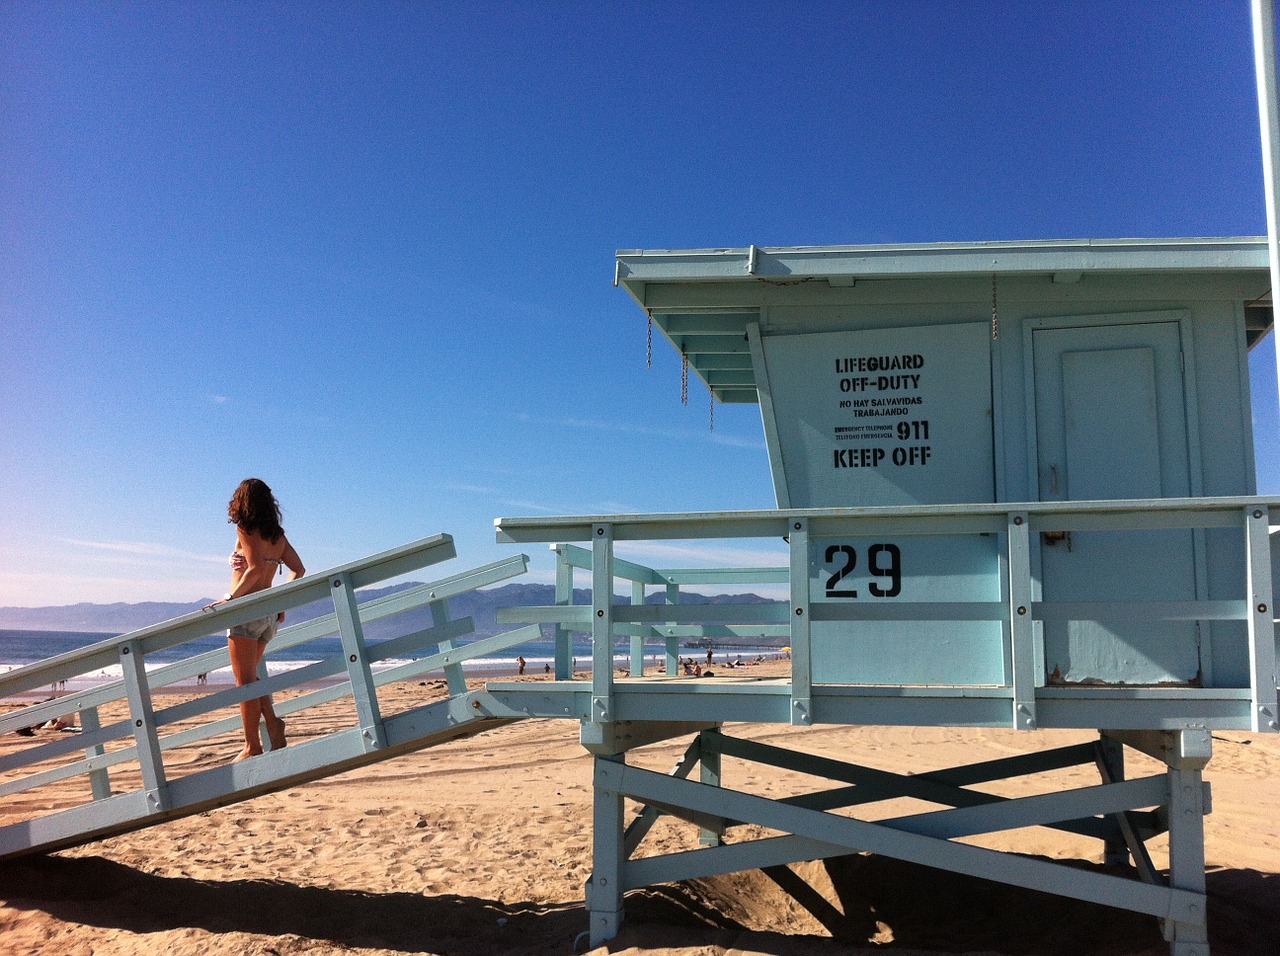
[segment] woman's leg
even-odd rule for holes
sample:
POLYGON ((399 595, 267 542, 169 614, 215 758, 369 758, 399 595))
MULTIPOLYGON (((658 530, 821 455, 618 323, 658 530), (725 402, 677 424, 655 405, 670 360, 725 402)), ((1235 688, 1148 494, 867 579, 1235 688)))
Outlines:
MULTIPOLYGON (((271 696, 267 694, 257 699, 262 717, 266 724, 272 751, 276 751, 286 746, 285 729, 285 722, 275 713, 271 696)), ((254 641, 257 645, 257 661, 255 665, 255 676, 259 665, 266 649, 266 643, 259 641, 254 641)))
MULTIPOLYGON (((261 656, 261 643, 253 638, 228 636, 228 646, 231 665, 237 688, 257 681, 257 666, 261 656)), ((262 698, 249 698, 239 704, 245 740, 244 748, 236 760, 242 760, 263 752, 259 728, 262 698)))

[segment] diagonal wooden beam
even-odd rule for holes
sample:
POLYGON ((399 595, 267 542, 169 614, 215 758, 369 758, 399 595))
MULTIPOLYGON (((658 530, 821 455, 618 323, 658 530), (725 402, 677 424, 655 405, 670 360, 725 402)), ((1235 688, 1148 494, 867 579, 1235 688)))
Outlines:
MULTIPOLYGON (((628 858, 645 838, 662 812, 656 805, 647 805, 627 827, 623 834, 624 856, 628 858)), ((699 735, 694 737, 690 744, 670 772, 671 776, 683 779, 688 777, 700 760, 702 749, 702 739, 699 735)))
POLYGON ((1085 764, 1093 764, 1095 759, 1094 743, 1086 743, 947 768, 916 775, 918 778, 956 786, 967 786, 980 783, 1047 772, 1085 764))
POLYGON ((670 777, 650 771, 598 762, 596 785, 641 801, 679 805, 714 815, 722 815, 839 847, 839 852, 873 852, 901 860, 1160 917, 1194 922, 1204 903, 1203 895, 1185 890, 1157 887, 1105 874, 1087 872, 1057 864, 894 829, 877 824, 790 806, 765 798, 670 777))

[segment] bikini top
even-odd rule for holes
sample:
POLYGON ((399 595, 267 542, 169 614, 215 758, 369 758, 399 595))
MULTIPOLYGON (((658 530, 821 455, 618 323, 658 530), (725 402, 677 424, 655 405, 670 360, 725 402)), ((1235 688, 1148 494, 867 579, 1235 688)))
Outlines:
MULTIPOLYGON (((283 558, 265 558, 264 563, 277 565, 277 574, 283 573, 284 563, 283 558)), ((231 563, 234 565, 237 559, 244 562, 245 559, 242 553, 237 550, 231 554, 231 563)))

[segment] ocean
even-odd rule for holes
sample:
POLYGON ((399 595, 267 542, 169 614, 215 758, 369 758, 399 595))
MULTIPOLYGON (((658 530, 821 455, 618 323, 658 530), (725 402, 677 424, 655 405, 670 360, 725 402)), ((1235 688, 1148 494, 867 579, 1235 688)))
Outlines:
MULTIPOLYGON (((95 632, 13 630, 0 630, 0 675, 17 668, 118 636, 95 632)), ((534 640, 503 651, 499 655, 477 658, 464 664, 465 672, 478 676, 516 673, 518 655, 526 658, 526 674, 536 674, 554 666, 554 641, 534 640)), ((340 639, 336 635, 318 638, 301 645, 273 652, 269 650, 266 659, 269 673, 276 674, 342 654, 340 639)), ((151 669, 201 653, 226 647, 226 638, 214 635, 147 656, 147 668, 151 669)), ((109 681, 121 679, 122 673, 118 664, 67 681, 64 691, 81 690, 109 681)), ((778 654, 778 647, 735 646, 717 650, 717 659, 729 654, 748 660, 759 654, 770 656, 778 654)), ((573 652, 576 669, 591 669, 592 643, 583 635, 574 637, 573 652)), ((615 666, 627 666, 629 650, 625 638, 615 646, 615 666)), ((229 667, 209 673, 209 683, 231 683, 232 679, 229 667)), ((655 665, 661 652, 655 643, 646 648, 646 661, 655 665)), ((681 648, 682 655, 703 659, 706 651, 702 648, 681 648)), ((374 665, 374 672, 402 664, 405 660, 387 660, 374 665)), ((458 642, 462 647, 467 643, 465 639, 458 642)))

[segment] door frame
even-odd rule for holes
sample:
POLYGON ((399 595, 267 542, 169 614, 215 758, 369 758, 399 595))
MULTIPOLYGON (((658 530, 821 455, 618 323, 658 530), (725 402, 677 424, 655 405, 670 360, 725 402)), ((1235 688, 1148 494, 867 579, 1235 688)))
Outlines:
MULTIPOLYGON (((1196 369, 1191 311, 1185 308, 1134 312, 1104 312, 1028 319, 1023 322, 1023 371, 1028 467, 1026 471, 1026 501, 1040 501, 1040 479, 1034 341, 1036 331, 1081 329, 1094 327, 1164 323, 1176 323, 1182 359, 1181 378, 1186 437, 1188 486, 1191 498, 1203 496, 1203 468, 1196 383, 1196 369)), ((1208 593, 1205 533, 1203 529, 1192 529, 1194 600, 1203 600, 1208 593)), ((1212 649, 1210 645, 1211 629, 1197 622, 1201 675, 1206 686, 1212 686, 1212 649)), ((1043 600, 1041 547, 1033 547, 1031 555, 1034 600, 1043 600)), ((1043 626, 1036 621, 1037 686, 1044 685, 1043 626)))

